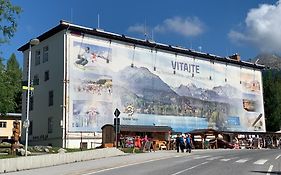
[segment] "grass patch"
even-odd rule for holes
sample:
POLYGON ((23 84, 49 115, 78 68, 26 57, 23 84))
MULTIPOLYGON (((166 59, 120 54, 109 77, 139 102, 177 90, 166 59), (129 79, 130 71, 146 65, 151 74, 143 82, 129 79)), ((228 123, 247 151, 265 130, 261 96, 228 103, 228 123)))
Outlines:
POLYGON ((15 155, 7 154, 9 155, 0 155, 0 159, 14 158, 19 157, 15 155))
POLYGON ((123 151, 125 153, 143 153, 143 151, 139 149, 129 148, 122 148, 121 151, 123 151))
MULTIPOLYGON (((34 156, 46 154, 56 154, 60 151, 58 150, 63 148, 58 147, 40 146, 29 146, 27 150, 31 152, 31 155, 29 156, 34 156)), ((23 157, 20 154, 19 152, 17 156, 16 153, 12 154, 10 148, 1 148, 0 146, 0 159, 14 158, 19 157, 23 157)), ((93 149, 89 149, 71 148, 67 148, 63 149, 67 151, 64 151, 67 153, 78 152, 91 150, 95 150, 93 149)))

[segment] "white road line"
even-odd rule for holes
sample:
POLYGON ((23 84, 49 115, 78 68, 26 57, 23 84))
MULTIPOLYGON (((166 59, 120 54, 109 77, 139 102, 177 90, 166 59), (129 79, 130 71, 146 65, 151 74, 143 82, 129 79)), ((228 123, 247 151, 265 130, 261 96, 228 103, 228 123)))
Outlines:
POLYGON ((223 156, 219 156, 215 157, 208 158, 205 160, 215 160, 221 158, 223 156))
POLYGON ((239 158, 240 157, 233 157, 229 158, 222 159, 219 161, 226 161, 224 162, 231 160, 239 158))
POLYGON ((270 175, 271 173, 269 172, 271 172, 273 168, 273 164, 272 166, 271 164, 268 170, 266 175, 270 175))
POLYGON ((205 156, 197 156, 192 159, 199 159, 211 157, 207 155, 205 156))
POLYGON ((274 159, 276 160, 281 157, 281 155, 279 155, 274 159))
POLYGON ((238 163, 244 163, 248 161, 248 159, 241 159, 236 161, 238 163))
POLYGON ((176 175, 180 174, 184 172, 192 169, 205 164, 209 162, 204 162, 202 163, 189 168, 183 170, 172 174, 170 175, 176 175))
POLYGON ((254 163, 254 164, 261 165, 262 165, 266 162, 268 161, 265 159, 261 159, 255 162, 254 163))
MULTIPOLYGON (((165 159, 172 158, 170 157, 164 157, 162 158, 149 160, 141 162, 137 162, 129 164, 119 166, 105 169, 97 171, 94 171, 82 174, 80 175, 90 175, 102 172, 116 169, 123 168, 129 166, 130 166, 146 163, 160 160, 165 159)), ((174 157, 176 157, 175 155, 174 157)))

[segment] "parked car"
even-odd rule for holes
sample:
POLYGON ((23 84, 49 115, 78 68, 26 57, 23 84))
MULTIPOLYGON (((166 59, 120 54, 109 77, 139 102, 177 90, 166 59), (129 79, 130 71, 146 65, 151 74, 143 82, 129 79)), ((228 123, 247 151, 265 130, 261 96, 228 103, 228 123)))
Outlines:
POLYGON ((224 149, 228 148, 233 149, 234 147, 234 145, 224 140, 220 139, 212 139, 210 140, 209 141, 209 145, 212 149, 213 148, 216 146, 216 140, 217 142, 218 148, 224 148, 224 149))

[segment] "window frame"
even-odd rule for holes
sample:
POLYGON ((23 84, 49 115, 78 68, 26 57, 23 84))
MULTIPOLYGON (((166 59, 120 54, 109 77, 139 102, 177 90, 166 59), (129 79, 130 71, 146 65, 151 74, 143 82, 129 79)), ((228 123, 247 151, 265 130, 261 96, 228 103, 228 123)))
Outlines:
POLYGON ((35 66, 40 65, 40 61, 42 60, 40 60, 41 56, 41 52, 40 49, 39 49, 35 51, 35 66))
POLYGON ((54 133, 53 132, 53 126, 54 122, 53 121, 53 117, 48 117, 48 134, 54 133))
POLYGON ((3 121, 1 121, 0 124, 0 128, 7 128, 7 122, 3 121))
POLYGON ((52 89, 50 92, 49 90, 48 101, 48 106, 53 106, 54 104, 54 92, 52 89))
POLYGON ((48 70, 44 72, 44 81, 48 81, 50 79, 49 74, 49 70, 48 70))
POLYGON ((29 110, 29 111, 33 111, 34 107, 34 97, 32 96, 30 96, 29 110))
POLYGON ((48 62, 49 58, 48 60, 49 54, 49 46, 47 45, 48 46, 44 46, 43 49, 43 61, 41 62, 45 63, 48 62))
POLYGON ((30 120, 29 125, 28 135, 33 135, 33 122, 34 121, 30 120))
POLYGON ((37 74, 35 74, 33 78, 33 84, 34 86, 35 84, 34 82, 36 80, 38 80, 38 84, 35 85, 38 85, 40 84, 40 82, 39 75, 37 74))

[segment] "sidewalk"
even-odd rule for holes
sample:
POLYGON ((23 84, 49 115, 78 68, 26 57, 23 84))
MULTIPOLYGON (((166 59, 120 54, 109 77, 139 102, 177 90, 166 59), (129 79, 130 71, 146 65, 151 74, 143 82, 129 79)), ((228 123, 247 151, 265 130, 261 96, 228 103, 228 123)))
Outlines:
MULTIPOLYGON (((8 159, 0 159, 0 173, 7 172, 13 172, 7 174, 20 175, 25 175, 38 174, 42 175, 61 174, 88 174, 84 171, 92 171, 110 167, 129 166, 127 165, 139 164, 143 162, 148 162, 157 160, 161 159, 165 159, 173 157, 186 156, 190 155, 190 153, 177 153, 176 150, 167 150, 152 152, 138 153, 128 154, 123 152, 118 149, 114 148, 103 148, 105 149, 100 149, 71 153, 57 154, 34 156, 23 157, 8 159), (120 162, 120 155, 122 158, 120 162), (21 172, 14 172, 19 170, 21 172), (21 171, 26 170, 28 171, 21 171)), ((201 152, 203 153, 207 151, 223 151, 221 150, 192 150, 191 154, 195 153, 197 154, 201 152)))
POLYGON ((34 156, 22 157, 6 159, 0 159, 0 173, 18 171, 37 168, 53 166, 63 164, 90 160, 103 158, 115 156, 125 155, 125 153, 115 148, 103 148, 105 149, 100 149, 85 151, 80 152, 66 153, 50 154, 34 156))
MULTIPOLYGON (((91 150, 95 152, 101 150, 108 152, 108 156, 100 157, 101 158, 95 157, 86 161, 75 161, 70 164, 64 163, 66 164, 57 164, 57 166, 53 165, 47 166, 43 165, 40 167, 20 169, 22 171, 15 172, 15 170, 9 171, 8 175, 54 175, 63 174, 74 175, 72 174, 88 175, 89 172, 98 171, 112 167, 123 167, 136 164, 140 164, 146 162, 156 161, 157 160, 170 158, 174 157, 185 156, 191 155, 188 153, 178 153, 174 150, 168 151, 162 150, 164 151, 149 152, 133 154, 128 154, 124 153, 117 149, 113 148, 109 148, 105 149, 91 150), (122 158, 119 157, 122 156, 122 158)), ((30 156, 33 157, 38 157, 42 159, 44 158, 41 156, 30 156)), ((85 152, 91 152, 89 151, 82 151, 85 152)), ((81 153, 83 152, 78 152, 81 153)))

